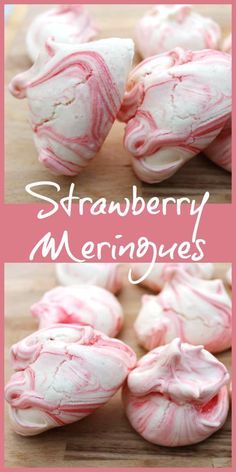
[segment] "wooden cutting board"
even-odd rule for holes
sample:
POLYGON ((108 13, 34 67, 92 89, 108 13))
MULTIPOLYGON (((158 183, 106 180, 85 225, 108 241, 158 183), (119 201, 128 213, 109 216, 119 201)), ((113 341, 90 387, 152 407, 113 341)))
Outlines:
MULTIPOLYGON (((26 53, 25 42, 25 35, 29 24, 37 13, 46 8, 42 5, 17 5, 14 9, 7 22, 5 31, 6 39, 5 108, 6 129, 5 136, 6 145, 5 174, 5 199, 7 203, 24 203, 36 201, 24 191, 25 185, 34 181, 52 180, 61 186, 60 198, 68 194, 68 187, 71 182, 75 182, 75 189, 81 197, 89 196, 95 199, 104 196, 109 200, 114 199, 119 201, 126 197, 130 197, 132 185, 137 185, 140 195, 146 198, 156 195, 162 198, 170 195, 175 197, 186 196, 199 200, 206 190, 210 191, 212 202, 226 203, 231 201, 231 178, 230 174, 212 163, 203 155, 199 155, 183 167, 176 175, 160 184, 151 185, 140 182, 133 173, 128 153, 124 149, 122 144, 124 129, 124 125, 116 121, 101 150, 89 166, 77 178, 59 177, 53 176, 38 163, 36 150, 33 143, 31 130, 27 121, 28 114, 26 100, 17 100, 10 95, 7 88, 9 81, 15 74, 25 70, 31 66, 26 53)), ((134 28, 137 21, 151 5, 88 5, 88 9, 93 16, 100 29, 99 37, 132 37, 134 28)), ((224 37, 229 33, 231 22, 231 5, 201 5, 195 6, 196 10, 215 19, 221 25, 224 37)), ((48 196, 56 197, 49 189, 48 196)), ((136 54, 135 63, 140 60, 136 54)))
MULTIPOLYGON (((143 439, 133 430, 125 416, 119 392, 109 403, 88 417, 76 423, 49 431, 36 437, 26 438, 18 436, 11 430, 6 407, 5 438, 5 467, 136 467, 231 467, 231 423, 230 414, 223 428, 208 439, 197 445, 172 449, 170 448, 154 446, 143 439)), ((56 281, 53 264, 46 264, 5 264, 5 373, 6 381, 10 378, 11 372, 9 365, 9 349, 11 345, 34 331, 37 326, 36 320, 31 317, 29 310, 31 305, 39 299, 45 291, 52 288, 56 285, 56 281)), ((123 287, 118 297, 124 309, 125 321, 120 337, 134 349, 139 358, 145 353, 137 344, 133 329, 133 324, 139 310, 141 297, 148 290, 138 286, 130 285, 127 280, 127 268, 123 265, 123 287)), ((217 356, 227 367, 231 372, 231 352, 227 351, 217 356)), ((216 264, 215 277, 223 276, 227 266, 226 264, 216 264)))

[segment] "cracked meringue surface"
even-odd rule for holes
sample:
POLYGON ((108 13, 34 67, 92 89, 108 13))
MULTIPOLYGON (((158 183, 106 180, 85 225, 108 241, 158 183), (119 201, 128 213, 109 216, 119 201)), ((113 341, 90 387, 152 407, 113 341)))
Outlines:
POLYGON ((219 279, 211 280, 203 280, 192 276, 180 269, 170 269, 169 279, 162 291, 159 295, 155 296, 144 295, 142 301, 142 306, 134 325, 135 330, 140 344, 148 350, 150 350, 158 346, 167 344, 178 336, 182 341, 195 345, 201 344, 209 351, 214 353, 223 351, 227 349, 231 346, 232 329, 232 305, 231 300, 224 286, 223 281, 219 279))
POLYGON ((100 287, 89 285, 73 285, 75 286, 57 287, 45 293, 42 298, 31 307, 31 314, 39 320, 39 328, 44 328, 49 327, 55 324, 74 324, 78 323, 87 324, 111 337, 116 336, 119 332, 123 324, 123 311, 120 304, 113 294, 100 287))
POLYGON ((10 83, 9 88, 11 93, 17 98, 27 98, 30 112, 30 119, 39 159, 53 174, 73 176, 81 172, 100 149, 115 119, 121 104, 129 71, 131 66, 134 50, 133 41, 129 39, 110 38, 83 44, 73 44, 59 43, 49 39, 33 65, 28 71, 18 74, 10 83))
POLYGON ((135 41, 138 51, 143 58, 145 58, 168 51, 176 47, 181 47, 185 49, 197 50, 206 49, 218 49, 221 37, 221 31, 219 25, 212 19, 201 15, 193 11, 191 5, 183 5, 179 4, 173 5, 161 5, 155 6, 143 16, 136 26, 135 33, 135 41))
MULTIPOLYGON (((204 279, 211 279, 213 275, 214 271, 214 263, 155 263, 151 271, 144 280, 142 280, 141 284, 156 292, 162 290, 169 277, 171 275, 170 268, 180 268, 185 271, 191 275, 204 279)), ((145 263, 135 263, 131 264, 132 272, 132 276, 134 280, 138 280, 146 274, 151 264, 145 263)))
POLYGON ((118 390, 124 382, 129 372, 136 365, 136 356, 132 349, 122 342, 116 339, 110 338, 88 326, 70 325, 71 326, 59 325, 37 331, 16 344, 12 346, 10 355, 12 367, 15 371, 5 389, 5 397, 10 406, 10 415, 13 428, 19 434, 27 436, 38 434, 46 430, 80 420, 106 403, 118 390))
POLYGON ((67 286, 67 285, 82 284, 96 285, 106 289, 113 293, 119 292, 122 284, 122 279, 120 269, 120 265, 116 263, 56 263, 56 272, 57 278, 60 284, 67 286))
POLYGON ((158 445, 173 447, 194 444, 204 440, 222 427, 226 419, 229 407, 229 399, 226 385, 230 379, 226 367, 201 346, 194 346, 182 342, 177 337, 169 345, 157 348, 152 351, 139 360, 136 367, 128 375, 127 382, 123 390, 123 399, 127 416, 134 429, 146 440, 158 445))
POLYGON ((26 37, 26 45, 29 56, 33 63, 37 58, 41 48, 45 45, 46 41, 49 37, 53 37, 55 41, 69 43, 83 43, 91 40, 97 35, 97 29, 89 14, 82 5, 70 4, 58 5, 54 8, 37 15, 30 25, 26 37))
POLYGON ((186 162, 208 147, 212 141, 216 138, 230 118, 232 105, 231 78, 231 58, 229 54, 214 50, 188 51, 181 48, 177 48, 173 50, 144 60, 130 73, 125 96, 117 118, 126 123, 124 138, 124 145, 127 151, 132 155, 131 160, 134 171, 141 180, 150 183, 158 183, 170 177, 186 162))

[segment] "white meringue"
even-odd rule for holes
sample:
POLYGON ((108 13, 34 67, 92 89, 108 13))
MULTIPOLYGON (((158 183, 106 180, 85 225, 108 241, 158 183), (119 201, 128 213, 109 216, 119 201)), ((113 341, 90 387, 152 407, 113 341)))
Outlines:
POLYGON ((148 11, 138 23, 135 32, 135 40, 137 48, 142 57, 145 58, 168 51, 176 47, 181 47, 185 49, 197 50, 206 49, 218 49, 221 37, 221 31, 219 25, 210 18, 205 17, 193 11, 191 5, 176 4, 170 5, 162 5, 156 5, 149 11, 148 11))
POLYGON ((97 33, 97 29, 89 14, 82 5, 74 4, 67 4, 63 5, 59 5, 36 16, 30 25, 26 37, 26 42, 27 50, 30 58, 33 62, 37 59, 40 49, 45 45, 47 38, 52 37, 56 42, 75 43, 83 43, 89 41, 95 37, 97 33))
POLYGON ((205 50, 193 52, 177 48, 169 52, 154 56, 141 62, 130 74, 123 103, 118 115, 119 120, 127 122, 124 138, 124 146, 131 154, 134 171, 139 178, 148 183, 158 183, 170 177, 186 162, 208 147, 221 131, 231 114, 232 103, 231 80, 231 58, 229 54, 213 50, 205 50))
POLYGON ((173 268, 168 270, 170 273, 169 280, 160 294, 156 296, 143 295, 142 306, 134 326, 140 344, 149 350, 161 345, 167 344, 177 337, 183 342, 187 342, 193 345, 202 345, 211 352, 220 352, 226 350, 231 346, 232 329, 232 307, 230 298, 223 284, 222 280, 203 280, 193 277, 182 270, 173 268))
POLYGON ((55 324, 87 324, 111 337, 116 336, 120 331, 123 324, 123 311, 120 304, 113 294, 100 287, 89 285, 73 285, 75 286, 57 287, 45 293, 40 301, 36 302, 31 308, 32 315, 39 319, 39 328, 49 327, 55 324))
POLYGON ((231 117, 226 123, 223 129, 210 145, 203 151, 209 159, 216 164, 223 168, 229 172, 231 172, 232 150, 232 140, 231 121, 231 117))
POLYGON ((110 338, 88 326, 70 325, 71 326, 59 325, 53 327, 37 331, 11 347, 11 360, 12 366, 15 371, 5 389, 5 397, 10 406, 10 415, 13 428, 19 434, 27 436, 38 434, 48 429, 78 421, 106 403, 117 391, 122 385, 131 369, 135 366, 136 357, 132 349, 119 340, 110 338))
MULTIPOLYGON (((163 289, 164 286, 168 279, 170 273, 168 269, 171 268, 180 268, 185 271, 191 275, 204 279, 211 279, 213 275, 214 271, 214 264, 210 263, 155 263, 150 273, 145 278, 141 283, 145 286, 154 291, 154 292, 158 292, 163 289)), ((148 271, 150 264, 146 263, 131 263, 132 272, 132 276, 133 280, 137 280, 144 276, 148 271)))
MULTIPOLYGON (((229 172, 231 172, 232 164, 231 165, 232 157, 232 138, 231 123, 232 119, 231 116, 220 133, 210 145, 204 151, 208 158, 218 165, 223 168, 229 172)), ((232 53, 232 33, 224 39, 222 50, 228 53, 232 53)))
POLYGON ((100 149, 115 119, 121 104, 128 75, 132 61, 134 47, 131 39, 110 38, 83 44, 75 44, 57 43, 51 40, 47 40, 45 50, 41 51, 34 65, 29 70, 18 75, 11 81, 9 88, 12 94, 18 98, 28 98, 30 113, 30 119, 34 135, 35 144, 39 154, 39 160, 52 172, 59 175, 76 175, 84 168, 100 149))
POLYGON ((232 53, 232 34, 229 34, 225 39, 223 43, 222 49, 223 51, 228 53, 232 53))
POLYGON ((140 359, 136 367, 128 376, 127 383, 123 391, 123 398, 128 419, 135 430, 147 440, 155 444, 173 447, 197 443, 204 440, 222 427, 226 419, 229 407, 229 399, 226 384, 229 379, 229 375, 223 364, 200 346, 192 346, 188 344, 181 343, 179 339, 175 339, 169 345, 155 349, 140 359))
POLYGON ((119 291, 122 284, 122 280, 120 268, 119 264, 115 263, 56 263, 56 272, 57 278, 60 284, 65 285, 83 284, 96 285, 102 287, 111 292, 115 293, 119 291))

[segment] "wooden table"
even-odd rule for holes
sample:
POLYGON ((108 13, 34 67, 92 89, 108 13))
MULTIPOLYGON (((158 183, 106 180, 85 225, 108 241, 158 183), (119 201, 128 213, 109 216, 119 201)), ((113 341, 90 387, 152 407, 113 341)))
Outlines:
MULTIPOLYGON (((77 185, 75 189, 81 197, 89 196, 95 199, 104 196, 109 200, 113 199, 120 200, 131 195, 131 186, 135 184, 139 190, 139 194, 146 198, 156 195, 162 198, 170 195, 175 197, 186 196, 200 200, 206 190, 210 191, 212 202, 226 203, 231 201, 231 175, 210 162, 204 155, 200 155, 192 160, 171 178, 159 184, 151 185, 140 182, 133 173, 129 157, 129 153, 125 151, 122 145, 124 125, 120 123, 115 123, 101 150, 89 166, 77 177, 73 178, 52 176, 38 161, 30 127, 27 122, 28 118, 27 100, 17 100, 10 95, 7 89, 7 84, 14 75, 30 67, 30 62, 26 54, 25 41, 26 30, 33 17, 46 6, 41 5, 19 5, 14 8, 7 22, 6 29, 6 38, 5 111, 6 127, 5 138, 6 142, 5 183, 5 199, 7 203, 24 203, 36 201, 24 191, 25 185, 35 181, 52 180, 60 184, 61 189, 60 198, 68 194, 68 185, 73 182, 77 185)), ((100 30, 99 37, 132 37, 134 28, 137 21, 150 5, 88 5, 88 9, 91 13, 99 26, 100 30)), ((201 5, 195 6, 196 10, 215 19, 221 25, 224 37, 230 30, 231 18, 231 6, 225 5, 201 5)), ((48 189, 48 196, 55 196, 48 189)), ((138 60, 137 54, 135 60, 136 64, 138 60)))
MULTIPOLYGON (((197 445, 172 449, 154 446, 143 439, 133 430, 125 416, 120 397, 120 392, 106 405, 88 417, 76 423, 49 431, 38 436, 27 438, 17 436, 11 429, 6 407, 5 440, 5 458, 7 467, 132 467, 229 467, 231 463, 231 421, 229 416, 223 428, 208 439, 197 445)), ((39 299, 46 290, 50 289, 56 285, 56 281, 53 264, 31 264, 5 264, 5 372, 7 381, 11 373, 8 359, 9 349, 11 345, 35 330, 37 326, 36 320, 31 317, 29 310, 30 306, 39 299)), ((120 338, 131 346, 139 357, 145 353, 137 344, 133 330, 133 323, 139 310, 141 296, 148 290, 138 286, 130 285, 127 280, 127 267, 123 266, 123 288, 118 297, 123 307, 125 315, 125 323, 120 338)), ((217 356, 227 367, 231 372, 231 352, 227 351, 217 356)), ((225 264, 217 264, 215 276, 222 276, 226 268, 225 264)))

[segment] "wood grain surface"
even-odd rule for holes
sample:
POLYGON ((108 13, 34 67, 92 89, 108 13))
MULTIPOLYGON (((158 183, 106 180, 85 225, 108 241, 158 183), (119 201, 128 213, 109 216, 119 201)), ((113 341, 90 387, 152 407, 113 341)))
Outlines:
MULTIPOLYGON (((26 54, 25 41, 25 35, 29 24, 34 16, 46 7, 42 5, 17 5, 6 24, 5 33, 6 56, 5 67, 5 121, 6 125, 5 134, 5 202, 10 203, 24 203, 38 201, 24 192, 25 185, 34 181, 52 180, 61 186, 60 198, 68 194, 68 187, 71 182, 75 182, 75 189, 81 197, 89 196, 95 199, 103 196, 109 200, 114 199, 119 201, 126 197, 131 197, 131 185, 138 185, 139 194, 146 198, 156 195, 162 198, 169 195, 194 197, 199 201, 206 190, 210 191, 211 197, 210 201, 226 203, 231 201, 231 178, 230 174, 209 161, 204 155, 199 155, 188 163, 170 179, 160 184, 153 185, 143 184, 135 177, 130 164, 129 155, 122 146, 124 128, 123 124, 116 122, 108 136, 101 150, 87 168, 77 178, 59 177, 52 176, 37 160, 37 154, 33 143, 32 134, 28 121, 27 101, 14 99, 8 91, 7 87, 10 80, 14 75, 30 67, 30 62, 26 54)), ((150 5, 88 5, 87 7, 96 21, 100 29, 99 37, 132 37, 135 24, 150 5)), ((221 26, 224 37, 230 30, 231 20, 231 6, 226 4, 218 5, 205 5, 194 6, 196 10, 215 19, 221 26)), ((48 196, 55 197, 54 193, 48 190, 48 196)), ((135 56, 135 64, 141 59, 135 56)))
MULTIPOLYGON (((154 446, 143 439, 133 430, 125 416, 120 397, 120 392, 106 405, 88 417, 76 423, 49 431, 38 436, 27 438, 17 436, 11 429, 6 406, 5 435, 5 466, 10 467, 138 467, 229 467, 231 463, 231 423, 230 414, 223 428, 205 441, 193 446, 174 448, 170 448, 154 446)), ((9 365, 9 349, 11 345, 34 331, 37 326, 36 320, 31 317, 29 309, 31 305, 39 299, 45 291, 52 288, 56 285, 56 281, 53 264, 5 264, 5 373, 6 381, 10 378, 11 372, 9 365)), ((144 350, 139 347, 134 336, 133 324, 139 310, 141 297, 148 290, 138 286, 130 285, 127 280, 127 267, 123 265, 123 287, 118 297, 124 309, 125 321, 120 337, 134 349, 138 357, 144 354, 144 350)), ((227 367, 231 372, 231 352, 227 351, 217 356, 227 367)), ((215 275, 223 277, 226 270, 226 264, 216 264, 215 275)))

